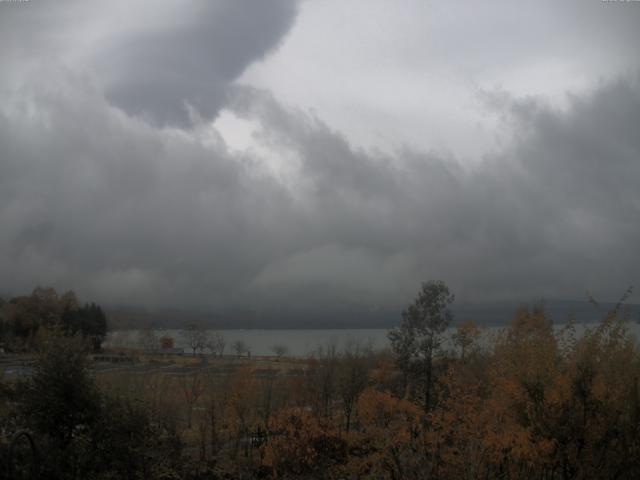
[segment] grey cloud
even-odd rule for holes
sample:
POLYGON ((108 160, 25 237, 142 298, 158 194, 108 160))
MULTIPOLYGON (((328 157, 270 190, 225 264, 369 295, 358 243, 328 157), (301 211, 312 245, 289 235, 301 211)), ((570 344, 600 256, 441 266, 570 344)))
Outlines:
POLYGON ((399 305, 411 297, 420 279, 447 278, 462 299, 579 296, 587 288, 612 296, 634 280, 638 267, 635 247, 640 239, 639 144, 632 127, 640 120, 640 91, 637 80, 623 80, 604 86, 587 98, 576 98, 569 112, 557 112, 537 103, 506 100, 505 108, 524 134, 511 148, 488 158, 473 171, 462 170, 449 158, 402 150, 394 158, 355 149, 340 135, 309 114, 284 108, 264 93, 241 90, 230 109, 263 123, 262 141, 300 158, 299 173, 311 186, 296 195, 250 156, 231 152, 208 126, 189 131, 156 128, 114 110, 99 93, 62 75, 48 91, 26 94, 19 101, 4 99, 0 124, 0 221, 3 227, 0 255, 2 287, 29 288, 34 282, 53 283, 115 302, 144 302, 232 308, 241 305, 264 309, 284 304, 320 309, 338 305, 399 305))
POLYGON ((255 1, 219 1, 197 2, 182 7, 196 6, 192 11, 190 21, 178 26, 170 25, 163 29, 126 35, 99 55, 99 69, 107 78, 107 98, 127 112, 147 116, 160 124, 186 125, 190 121, 186 105, 192 105, 206 118, 213 117, 224 102, 229 84, 239 76, 249 64, 262 58, 279 43, 292 24, 296 13, 296 2, 292 0, 255 1))
POLYGON ((69 65, 75 72, 83 71, 102 85, 109 101, 130 114, 137 115, 154 124, 186 126, 191 124, 191 107, 204 118, 213 118, 225 101, 230 84, 252 63, 262 59, 279 45, 293 23, 297 13, 297 0, 234 1, 216 0, 161 0, 134 2, 115 0, 107 4, 94 0, 73 0, 64 4, 45 0, 22 6, 0 5, 0 61, 15 68, 50 61, 69 65))
MULTIPOLYGON (((371 285, 371 298, 381 298, 393 291, 397 302, 407 290, 407 285, 423 278, 447 278, 466 299, 553 297, 580 297, 588 287, 612 298, 636 280, 637 262, 633 251, 640 234, 640 197, 636 188, 640 179, 640 144, 634 130, 640 115, 640 101, 637 75, 604 85, 590 96, 574 97, 567 112, 555 110, 534 99, 502 99, 506 117, 517 127, 516 141, 505 151, 490 155, 473 172, 466 172, 450 160, 433 155, 402 151, 393 159, 352 149, 345 139, 311 117, 289 116, 268 99, 257 109, 274 140, 296 150, 303 163, 304 177, 313 179, 314 245, 307 250, 318 266, 332 259, 319 260, 321 245, 340 244, 357 258, 367 251, 371 268, 361 267, 362 283, 371 285), (402 270, 392 275, 381 267, 393 256, 405 258, 402 270), (375 284, 373 270, 387 280, 384 287, 375 284)), ((270 270, 275 285, 281 285, 292 267, 288 258, 270 270)), ((336 267, 334 278, 337 283, 353 274, 336 267)), ((296 252, 294 264, 305 264, 296 252)), ((313 278, 315 270, 308 267, 303 269, 313 278)), ((288 284, 291 288, 300 284, 299 279, 288 284)))
MULTIPOLYGON (((640 142, 635 130, 640 121, 640 86, 636 75, 605 84, 589 95, 574 97, 567 111, 555 110, 536 99, 515 99, 504 95, 494 102, 517 133, 510 147, 490 155, 472 169, 460 167, 453 157, 401 148, 393 155, 359 149, 312 114, 286 107, 264 92, 228 85, 246 63, 266 52, 250 42, 242 61, 227 63, 222 53, 216 54, 227 108, 262 125, 257 140, 284 158, 297 159, 291 167, 299 181, 289 184, 271 174, 254 152, 231 152, 215 130, 204 122, 184 129, 157 126, 157 122, 179 119, 176 99, 205 91, 199 78, 214 67, 184 66, 185 78, 175 92, 168 83, 157 90, 168 100, 149 98, 148 103, 116 109, 113 86, 121 83, 124 94, 138 98, 135 77, 152 77, 165 67, 151 63, 148 71, 135 72, 137 50, 123 57, 112 78, 97 84, 61 66, 42 64, 17 88, 0 88, 0 290, 24 291, 39 283, 77 290, 81 296, 107 302, 234 308, 276 309, 284 305, 325 311, 340 305, 375 307, 404 305, 424 278, 444 278, 462 300, 580 296, 586 288, 613 297, 636 279, 639 258, 635 249, 640 239, 640 142), (125 113, 149 111, 154 121, 125 113)), ((187 42, 166 40, 167 58, 177 60, 204 28, 204 19, 187 42)), ((212 103, 198 103, 203 113, 219 109, 222 96, 206 91, 212 103)), ((153 52, 157 45, 135 38, 142 52, 153 52)), ((107 55, 104 65, 116 60, 107 55)))
MULTIPOLYGON (((159 130, 119 113, 108 105, 97 92, 82 92, 84 85, 50 77, 54 85, 49 92, 28 96, 19 102, 4 101, 0 144, 2 148, 0 206, 4 233, 2 240, 3 285, 16 283, 22 288, 35 281, 44 283, 57 282, 60 278, 81 290, 90 287, 92 281, 109 283, 108 278, 129 275, 149 283, 148 289, 156 289, 154 300, 163 302, 162 295, 171 295, 176 285, 185 285, 179 293, 193 299, 191 288, 199 284, 197 295, 209 289, 212 301, 239 281, 265 254, 264 247, 254 241, 273 228, 269 223, 270 208, 278 209, 280 216, 288 209, 285 196, 276 186, 253 176, 246 162, 230 156, 220 140, 203 139, 197 133, 185 134, 175 130, 159 130), (25 104, 37 105, 38 116, 35 122, 25 104), (75 93, 63 102, 58 100, 65 87, 75 93)), ((136 289, 129 291, 133 302, 136 289)))

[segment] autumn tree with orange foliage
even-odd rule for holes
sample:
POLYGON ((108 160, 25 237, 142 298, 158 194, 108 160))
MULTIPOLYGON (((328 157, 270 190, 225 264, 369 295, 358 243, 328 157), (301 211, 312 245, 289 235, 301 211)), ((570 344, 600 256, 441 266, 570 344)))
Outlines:
POLYGON ((263 463, 272 469, 273 475, 277 478, 332 478, 331 474, 338 467, 345 463, 347 456, 347 443, 333 424, 325 419, 318 418, 313 412, 299 408, 289 408, 281 411, 272 417, 269 426, 270 440, 263 448, 263 463))
MULTIPOLYGON (((180 378, 159 372, 143 377, 117 369, 97 374, 98 383, 115 397, 131 396, 143 400, 156 423, 172 437, 180 432, 195 471, 185 463, 181 478, 247 478, 417 480, 425 478, 450 479, 535 479, 544 480, 640 478, 640 350, 627 325, 622 301, 596 325, 583 332, 571 322, 558 329, 541 307, 518 309, 510 325, 492 337, 483 336, 480 349, 481 330, 472 322, 461 323, 451 335, 455 351, 441 349, 451 317, 448 307, 454 298, 442 282, 425 283, 416 301, 404 312, 401 327, 390 334, 393 350, 377 353, 354 342, 341 351, 333 344, 318 350, 312 358, 289 358, 260 366, 254 361, 213 359, 180 378)), ((37 292, 35 304, 47 304, 52 292, 37 292)))

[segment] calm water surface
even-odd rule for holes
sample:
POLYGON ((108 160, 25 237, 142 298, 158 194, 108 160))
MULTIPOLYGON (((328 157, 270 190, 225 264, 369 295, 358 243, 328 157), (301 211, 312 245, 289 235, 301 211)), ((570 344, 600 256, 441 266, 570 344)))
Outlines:
MULTIPOLYGON (((252 355, 272 355, 274 345, 284 345, 288 350, 288 355, 301 356, 308 356, 320 348, 330 345, 335 345, 338 350, 342 350, 350 343, 356 342, 364 346, 370 346, 374 349, 381 350, 390 346, 387 337, 388 329, 308 329, 300 330, 292 329, 274 330, 251 329, 241 330, 220 330, 214 331, 223 335, 226 342, 226 354, 232 354, 232 344, 237 341, 243 341, 248 347, 252 355)), ((139 347, 139 331, 115 331, 108 334, 106 346, 139 347)), ((165 335, 173 338, 176 347, 187 347, 181 330, 159 330, 155 332, 158 337, 165 335)), ((503 327, 488 327, 483 330, 481 345, 489 345, 494 337, 503 327)), ((593 328, 596 324, 576 324, 576 336, 582 335, 586 328, 593 328)), ((640 325, 631 322, 628 327, 635 336, 640 339, 640 325)), ((444 345, 445 348, 453 348, 448 340, 444 345)), ((562 329, 563 325, 555 325, 556 330, 562 329)), ((449 329, 448 336, 455 330, 449 329)))

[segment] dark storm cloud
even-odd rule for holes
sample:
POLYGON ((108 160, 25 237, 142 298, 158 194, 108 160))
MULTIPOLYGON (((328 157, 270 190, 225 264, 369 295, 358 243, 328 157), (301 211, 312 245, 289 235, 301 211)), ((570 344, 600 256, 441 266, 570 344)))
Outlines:
POLYGON ((297 14, 297 0, 236 1, 216 0, 161 0, 140 2, 83 0, 72 0, 63 6, 58 2, 37 1, 30 5, 2 5, 0 13, 0 61, 14 68, 52 59, 93 76, 103 87, 108 101, 129 113, 138 115, 155 124, 189 126, 194 114, 207 118, 213 118, 225 100, 229 85, 252 63, 261 59, 279 45, 290 28, 297 14))
POLYGON ((99 69, 107 78, 107 98, 127 112, 144 115, 161 124, 174 124, 185 125, 189 123, 188 104, 196 108, 199 114, 212 118, 224 102, 228 84, 238 77, 249 64, 260 59, 278 44, 289 29, 295 17, 296 5, 294 0, 257 1, 220 1, 197 2, 190 15, 190 21, 178 26, 170 25, 153 31, 126 35, 100 56, 99 69))
MULTIPOLYGON (((17 102, 4 102, 3 114, 0 118, 1 172, 0 208, 3 226, 2 249, 3 284, 54 281, 66 278, 81 289, 96 283, 96 289, 138 291, 142 296, 153 290, 162 295, 183 294, 189 299, 208 290, 207 301, 214 301, 217 295, 237 286, 265 255, 265 238, 270 230, 281 226, 269 219, 273 214, 285 215, 289 204, 277 185, 252 174, 250 162, 229 156, 220 139, 213 135, 154 129, 111 108, 96 92, 84 91, 85 85, 49 75, 50 90, 22 96, 17 102), (29 108, 37 107, 38 119, 31 118, 29 108)), ((287 233, 280 229, 274 236, 287 233)))
POLYGON ((203 125, 191 131, 159 129, 116 110, 97 91, 63 73, 49 76, 48 89, 26 84, 21 95, 3 98, 0 120, 0 221, 4 228, 0 244, 0 279, 3 287, 27 289, 36 282, 69 287, 111 301, 221 306, 328 305, 396 305, 411 297, 420 279, 446 278, 463 299, 578 296, 587 288, 613 296, 634 280, 639 266, 635 248, 640 238, 640 163, 640 143, 633 127, 640 121, 640 88, 636 78, 605 85, 591 95, 574 99, 570 109, 563 113, 531 100, 499 99, 507 119, 517 125, 522 137, 509 149, 491 157, 472 171, 457 167, 453 159, 403 150, 394 157, 360 151, 313 116, 283 107, 263 93, 240 88, 229 108, 264 125, 261 141, 299 159, 298 173, 305 183, 287 186, 267 171, 259 159, 247 154, 230 153, 213 129, 203 125))

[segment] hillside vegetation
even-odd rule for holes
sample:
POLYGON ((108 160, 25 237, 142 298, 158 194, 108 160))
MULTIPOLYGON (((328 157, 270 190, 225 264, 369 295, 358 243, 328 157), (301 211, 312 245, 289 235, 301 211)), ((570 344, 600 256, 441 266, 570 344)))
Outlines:
POLYGON ((86 356, 94 346, 78 332, 48 324, 31 345, 38 353, 32 377, 2 385, 0 413, 2 460, 25 474, 35 462, 28 453, 9 455, 9 446, 16 431, 28 430, 39 451, 38 469, 42 478, 81 479, 213 479, 217 478, 360 479, 507 479, 640 478, 640 354, 636 340, 629 334, 621 303, 590 330, 578 337, 571 324, 555 332, 543 309, 519 309, 510 324, 485 348, 478 343, 481 330, 472 321, 459 326, 455 335, 456 353, 444 352, 440 347, 441 333, 451 319, 448 308, 454 298, 442 282, 425 283, 414 303, 403 312, 401 325, 390 334, 393 351, 374 352, 355 342, 340 351, 328 345, 309 358, 234 359, 197 355, 182 357, 179 362, 148 355, 132 366, 100 370, 86 356))

